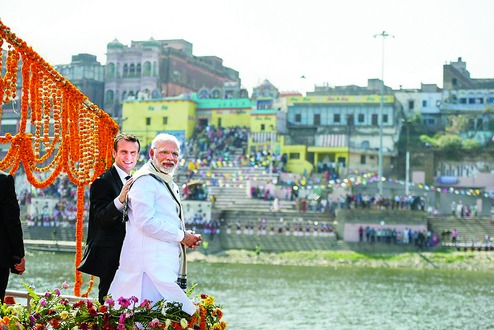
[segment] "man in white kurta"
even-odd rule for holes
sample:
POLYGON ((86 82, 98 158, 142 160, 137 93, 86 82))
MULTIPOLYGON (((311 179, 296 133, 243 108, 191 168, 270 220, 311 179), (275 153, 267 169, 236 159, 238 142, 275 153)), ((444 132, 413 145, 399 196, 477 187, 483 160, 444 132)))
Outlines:
POLYGON ((109 292, 115 300, 121 297, 128 298, 135 295, 140 301, 147 299, 155 302, 161 299, 182 303, 182 309, 190 315, 194 314, 196 307, 176 282, 179 273, 182 249, 181 244, 192 249, 200 245, 201 237, 193 232, 184 230, 183 222, 179 215, 181 210, 178 187, 172 180, 173 173, 177 166, 180 152, 178 140, 173 136, 168 134, 159 134, 152 142, 150 152, 150 161, 134 174, 134 183, 128 194, 128 220, 126 224, 126 234, 123 244, 120 260, 120 264, 110 288, 109 292))

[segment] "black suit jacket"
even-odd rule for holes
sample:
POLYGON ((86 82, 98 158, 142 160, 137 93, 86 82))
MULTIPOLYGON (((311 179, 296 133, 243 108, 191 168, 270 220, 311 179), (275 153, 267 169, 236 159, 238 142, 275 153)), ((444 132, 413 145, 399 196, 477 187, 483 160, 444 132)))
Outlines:
POLYGON ((109 170, 104 173, 91 184, 90 191, 90 200, 89 221, 87 243, 90 248, 88 255, 84 263, 84 267, 80 271, 100 277, 112 278, 117 270, 119 263, 119 259, 125 233, 125 225, 122 219, 123 214, 116 207, 113 200, 119 195, 123 185, 116 169, 113 165, 109 170))
POLYGON ((10 268, 12 257, 16 256, 20 258, 24 257, 24 249, 22 229, 20 219, 20 210, 15 190, 14 179, 12 175, 9 175, 3 172, 0 172, 0 268, 10 268))

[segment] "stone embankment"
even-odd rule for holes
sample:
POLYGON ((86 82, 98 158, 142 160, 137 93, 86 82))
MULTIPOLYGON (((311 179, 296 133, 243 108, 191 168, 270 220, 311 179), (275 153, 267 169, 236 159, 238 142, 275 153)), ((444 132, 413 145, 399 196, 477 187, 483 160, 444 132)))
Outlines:
POLYGON ((419 252, 363 254, 352 251, 300 251, 277 253, 267 253, 261 252, 258 256, 254 251, 240 250, 229 250, 215 255, 205 255, 201 252, 197 251, 189 253, 188 260, 194 262, 229 263, 287 265, 310 266, 343 267, 401 268, 450 270, 465 271, 494 271, 494 253, 473 251, 461 252, 451 250, 438 252, 419 252))

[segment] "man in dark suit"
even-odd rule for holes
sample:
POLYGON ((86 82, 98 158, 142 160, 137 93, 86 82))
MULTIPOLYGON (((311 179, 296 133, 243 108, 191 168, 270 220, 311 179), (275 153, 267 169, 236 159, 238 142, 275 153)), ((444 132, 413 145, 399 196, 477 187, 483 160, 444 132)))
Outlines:
POLYGON ((23 237, 20 219, 20 210, 15 189, 14 180, 13 176, 0 171, 0 303, 3 303, 7 286, 10 271, 20 274, 24 272, 25 268, 24 251, 23 237))
POLYGON ((114 140, 114 149, 112 153, 115 161, 112 167, 95 180, 90 186, 90 204, 88 233, 86 242, 89 249, 78 269, 83 272, 99 277, 98 296, 99 302, 104 304, 104 300, 119 264, 120 254, 125 233, 125 225, 122 219, 123 204, 132 181, 130 173, 135 166, 139 155, 140 143, 136 136, 124 133, 116 136, 114 140))

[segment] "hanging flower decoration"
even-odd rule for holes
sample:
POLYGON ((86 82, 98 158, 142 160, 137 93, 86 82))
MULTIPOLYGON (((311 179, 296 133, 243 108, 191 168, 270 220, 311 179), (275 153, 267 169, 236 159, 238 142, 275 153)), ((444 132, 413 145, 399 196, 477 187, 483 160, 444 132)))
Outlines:
MULTIPOLYGON (((109 115, 88 100, 88 98, 44 60, 29 46, 0 21, 0 48, 2 52, 0 59, 0 67, 5 62, 5 74, 0 77, 0 121, 6 104, 10 104, 15 108, 20 95, 20 115, 18 132, 14 135, 8 133, 0 137, 0 145, 8 145, 8 152, 0 160, 0 169, 14 174, 22 163, 28 179, 34 187, 45 188, 52 184, 61 172, 67 173, 70 179, 78 188, 76 234, 76 258, 75 262, 77 266, 82 258, 82 247, 84 188, 112 164, 113 137, 119 132, 119 127, 109 115)), ((76 276, 74 294, 80 297, 80 287, 82 283, 82 274, 75 270, 76 276)))

